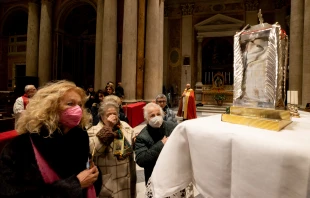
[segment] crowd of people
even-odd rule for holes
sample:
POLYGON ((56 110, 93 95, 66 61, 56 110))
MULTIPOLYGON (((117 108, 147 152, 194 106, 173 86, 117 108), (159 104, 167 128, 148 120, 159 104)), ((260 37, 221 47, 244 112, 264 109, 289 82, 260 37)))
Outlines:
MULTIPOLYGON (((25 95, 17 99, 13 109, 16 116, 16 131, 20 134, 6 145, 0 156, 0 197, 14 197, 18 198, 27 197, 79 197, 96 198, 110 197, 121 198, 136 197, 136 163, 144 168, 146 185, 150 177, 158 157, 169 137, 178 123, 175 114, 167 105, 167 98, 163 93, 156 96, 155 101, 149 103, 143 108, 146 125, 139 134, 135 134, 133 129, 128 123, 128 119, 123 111, 122 102, 125 95, 120 81, 115 89, 113 82, 108 82, 104 90, 95 91, 91 86, 85 91, 77 86, 72 82, 63 80, 49 83, 37 90, 33 85, 26 85, 25 90, 25 95)), ((192 107, 187 107, 193 98, 189 84, 180 99, 182 105, 179 110, 184 119, 194 119, 196 112, 190 112, 192 107)))

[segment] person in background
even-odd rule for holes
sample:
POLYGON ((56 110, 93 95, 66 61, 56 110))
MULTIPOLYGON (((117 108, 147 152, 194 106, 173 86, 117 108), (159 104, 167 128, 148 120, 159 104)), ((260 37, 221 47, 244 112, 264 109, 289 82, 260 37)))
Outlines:
POLYGON ((96 93, 94 90, 93 86, 91 85, 90 85, 86 92, 87 97, 87 101, 85 105, 85 107, 89 109, 90 111, 92 106, 92 105, 95 101, 95 97, 96 93))
POLYGON ((19 135, 12 140, 2 151, 0 158, 0 198, 7 198, 11 197, 18 198, 30 197, 35 198, 54 198, 58 197, 79 198, 96 198, 94 186, 95 182, 99 193, 102 184, 97 167, 92 164, 89 160, 89 139, 85 127, 89 125, 90 117, 84 107, 86 100, 86 95, 84 90, 78 87, 74 83, 63 80, 56 82, 47 84, 36 93, 32 98, 17 123, 17 130, 19 135))
POLYGON ((94 103, 93 103, 91 108, 92 120, 92 125, 96 125, 99 122, 98 111, 100 105, 103 101, 104 97, 104 92, 102 90, 98 90, 96 93, 94 103))
POLYGON ((164 118, 162 118, 166 121, 171 121, 175 123, 177 123, 177 119, 175 117, 175 113, 168 107, 167 102, 167 98, 164 94, 160 94, 156 96, 155 100, 156 104, 157 104, 161 107, 164 112, 164 118))
POLYGON ((164 113, 162 109, 158 104, 152 103, 148 103, 144 108, 144 117, 147 123, 147 124, 141 131, 136 138, 135 142, 135 146, 136 162, 139 166, 144 168, 145 180, 146 185, 150 177, 159 155, 161 151, 168 139, 168 138, 177 124, 170 121, 163 121, 164 113))
POLYGON ((114 197, 115 198, 132 198, 136 197, 136 166, 133 155, 132 143, 133 129, 125 122, 118 120, 119 105, 111 100, 100 105, 98 115, 100 116, 100 120, 98 124, 88 129, 88 133, 90 141, 90 150, 94 152, 94 161, 101 171, 102 180, 104 181, 99 197, 100 198, 114 197))
POLYGON ((105 96, 112 95, 114 95, 114 87, 113 86, 109 84, 109 86, 108 84, 105 88, 105 96))
POLYGON ((124 90, 122 86, 121 87, 122 83, 120 82, 119 81, 115 90, 115 94, 120 98, 123 99, 124 97, 124 90))
POLYGON ((29 102, 29 98, 32 98, 35 94, 37 90, 35 86, 33 85, 26 85, 24 90, 25 92, 23 96, 17 98, 15 102, 13 107, 13 111, 15 116, 15 123, 17 122, 19 118, 21 113, 25 110, 29 102))
POLYGON ((195 94, 193 89, 191 89, 191 85, 189 84, 187 84, 185 90, 184 90, 182 95, 181 98, 178 111, 177 116, 182 117, 183 117, 183 120, 185 120, 197 118, 196 111, 195 98, 195 94))

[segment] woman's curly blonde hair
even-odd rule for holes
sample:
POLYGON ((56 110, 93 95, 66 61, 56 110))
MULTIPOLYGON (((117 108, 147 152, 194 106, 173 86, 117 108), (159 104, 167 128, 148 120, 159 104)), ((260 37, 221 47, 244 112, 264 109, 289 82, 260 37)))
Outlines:
POLYGON ((60 106, 60 101, 66 92, 72 90, 81 96, 82 102, 82 107, 83 115, 81 120, 79 126, 83 128, 90 125, 91 116, 84 107, 86 100, 86 95, 84 90, 78 87, 72 82, 64 80, 60 80, 62 81, 52 82, 47 84, 43 87, 38 90, 34 96, 30 99, 26 109, 18 120, 16 129, 19 134, 28 133, 40 133, 41 128, 44 127, 49 132, 49 136, 57 129, 59 129, 59 122, 60 106))

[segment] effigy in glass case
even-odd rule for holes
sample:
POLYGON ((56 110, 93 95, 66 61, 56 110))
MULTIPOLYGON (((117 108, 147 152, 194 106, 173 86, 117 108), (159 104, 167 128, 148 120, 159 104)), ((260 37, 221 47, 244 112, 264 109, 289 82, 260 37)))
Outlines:
POLYGON ((280 130, 291 122, 290 113, 282 109, 286 108, 284 104, 286 96, 285 94, 288 51, 288 37, 278 24, 273 24, 263 23, 260 11, 258 15, 260 19, 260 24, 253 26, 246 30, 246 26, 242 31, 236 33, 234 37, 234 82, 233 105, 230 109, 230 114, 223 114, 222 121, 226 121, 241 124, 278 131, 280 130))

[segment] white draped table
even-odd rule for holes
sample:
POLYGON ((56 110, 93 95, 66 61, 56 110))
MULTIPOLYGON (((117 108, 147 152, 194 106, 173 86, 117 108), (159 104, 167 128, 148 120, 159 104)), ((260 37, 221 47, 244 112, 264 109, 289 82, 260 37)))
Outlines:
POLYGON ((199 192, 203 197, 214 198, 310 198, 310 114, 305 112, 300 112, 302 118, 293 118, 293 122, 281 131, 277 132, 260 129, 239 125, 221 122, 220 115, 200 118, 183 122, 177 126, 169 138, 158 159, 151 178, 153 197, 160 198, 168 196, 184 188, 192 181, 199 192))

